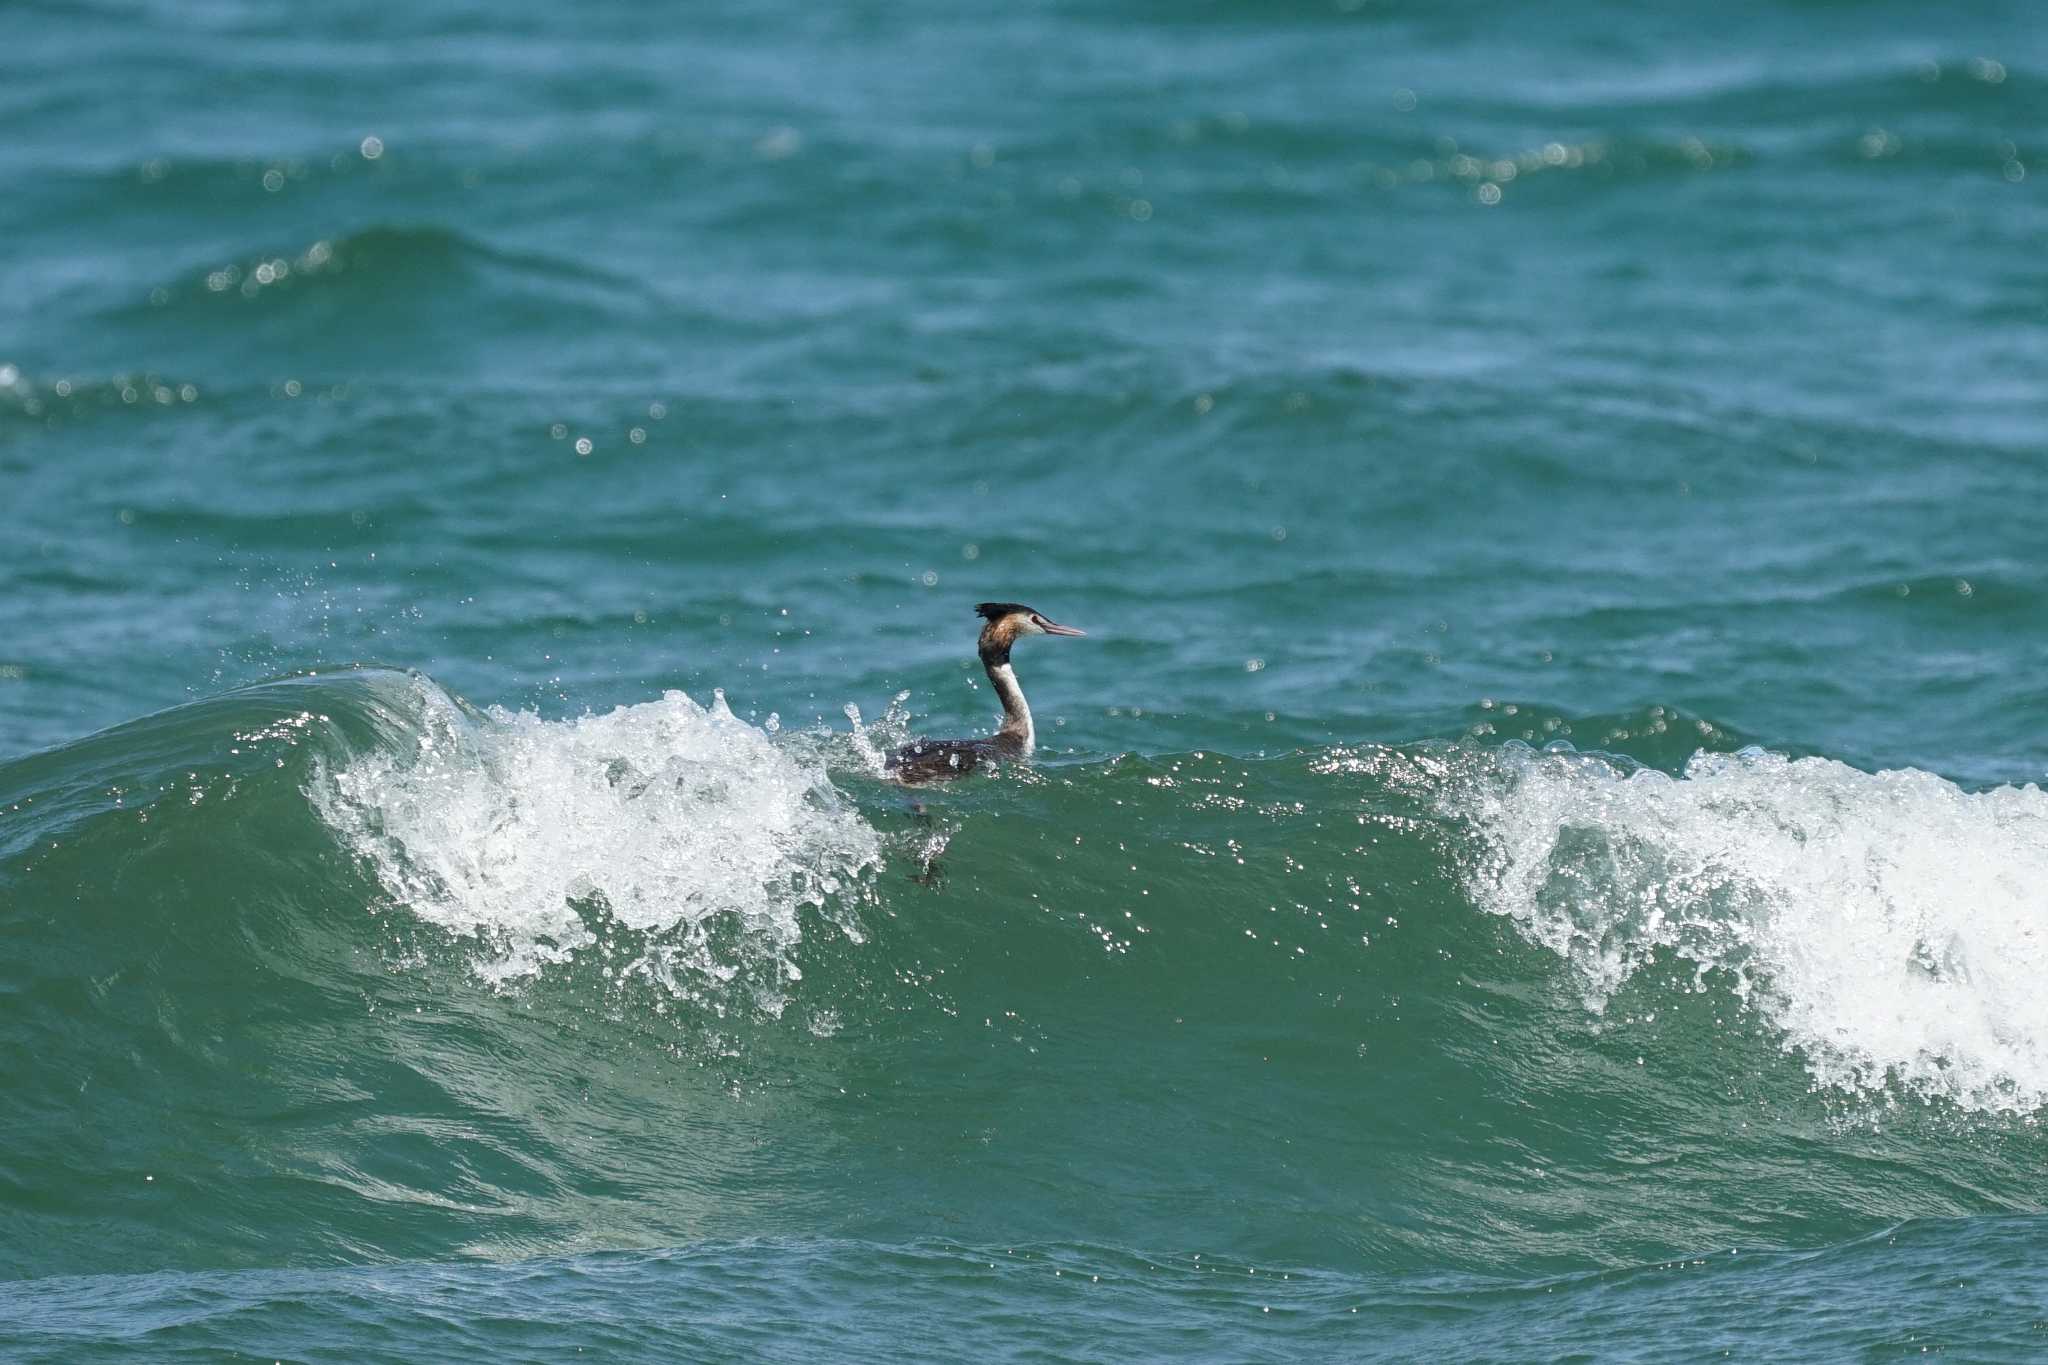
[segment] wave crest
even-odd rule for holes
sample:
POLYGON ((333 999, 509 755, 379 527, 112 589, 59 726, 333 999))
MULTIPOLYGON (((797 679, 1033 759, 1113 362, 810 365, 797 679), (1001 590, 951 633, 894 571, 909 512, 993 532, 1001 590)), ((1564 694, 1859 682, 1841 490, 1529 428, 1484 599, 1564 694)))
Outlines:
POLYGON ((1471 898, 1571 964, 1589 1006, 1596 1011, 1660 953, 1692 963, 1700 980, 1719 972, 1778 1029, 1820 1085, 1856 1091, 1889 1087, 1982 1110, 2024 1112, 2048 1105, 2048 999, 2038 988, 2048 965, 2048 795, 2032 785, 1971 793, 1931 773, 1912 770, 1867 773, 1826 758, 1791 759, 1757 749, 1695 756, 1678 778, 1593 755, 1510 746, 1495 752, 1480 778, 1446 788, 1445 813, 1470 822, 1481 848, 1464 873, 1471 898))
POLYGON ((737 973, 727 940, 736 935, 753 945, 744 955, 752 966, 774 965, 767 979, 796 977, 789 952, 801 937, 799 910, 815 906, 854 938, 861 937, 851 895, 883 856, 877 835, 833 789, 822 767, 732 714, 720 693, 708 708, 673 690, 658 700, 560 722, 497 708, 470 713, 429 685, 421 684, 421 725, 410 744, 378 746, 338 763, 316 763, 307 786, 314 807, 347 847, 368 863, 390 899, 426 921, 490 945, 486 974, 501 980, 526 976, 595 942, 607 922, 637 934, 641 955, 621 972, 644 974, 672 988, 694 971, 725 981, 737 973))

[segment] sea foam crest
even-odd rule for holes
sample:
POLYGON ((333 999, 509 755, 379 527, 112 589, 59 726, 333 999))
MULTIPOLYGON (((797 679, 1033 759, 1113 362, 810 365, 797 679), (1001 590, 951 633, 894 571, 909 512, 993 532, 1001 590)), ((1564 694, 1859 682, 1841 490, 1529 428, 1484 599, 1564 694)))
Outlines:
POLYGON ((724 978, 772 959, 778 976, 795 977, 786 954, 800 936, 798 909, 817 906, 857 938, 850 893, 882 855, 876 834, 832 787, 819 758, 802 756, 731 713, 721 693, 708 708, 673 690, 658 700, 560 722, 498 708, 468 713, 429 684, 420 684, 421 721, 405 743, 384 745, 313 772, 308 795, 344 843, 372 866, 391 898, 425 920, 492 946, 488 972, 501 979, 527 975, 594 941, 593 926, 608 918, 658 942, 634 967, 669 982, 684 965, 724 978), (701 938, 716 927, 722 931, 752 962, 717 961, 701 938))
POLYGON ((2026 1112, 2048 1103, 2048 793, 2032 785, 1972 793, 1918 769, 1867 773, 1827 759, 1790 759, 1759 750, 1695 756, 1678 779, 1579 753, 1498 750, 1484 779, 1454 787, 1449 811, 1477 828, 1483 849, 1466 874, 1474 899, 1571 963, 1596 1010, 1661 948, 1707 971, 1721 969, 1800 1054, 1819 1084, 1849 1090, 1899 1089, 1976 1109, 2026 1112))

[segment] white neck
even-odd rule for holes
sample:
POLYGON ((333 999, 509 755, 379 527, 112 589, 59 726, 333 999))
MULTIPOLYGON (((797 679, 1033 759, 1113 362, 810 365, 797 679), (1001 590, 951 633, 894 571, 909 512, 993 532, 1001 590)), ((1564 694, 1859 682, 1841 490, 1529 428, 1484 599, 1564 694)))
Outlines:
POLYGON ((1035 736, 1032 715, 1010 664, 1006 661, 987 668, 988 676, 1004 706, 1004 719, 998 735, 1017 741, 1024 752, 1029 753, 1034 746, 1035 736))

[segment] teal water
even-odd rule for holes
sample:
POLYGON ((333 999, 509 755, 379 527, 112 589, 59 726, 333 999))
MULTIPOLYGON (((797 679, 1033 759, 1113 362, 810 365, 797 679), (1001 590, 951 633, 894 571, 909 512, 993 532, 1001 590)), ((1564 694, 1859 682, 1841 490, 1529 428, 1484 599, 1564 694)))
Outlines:
POLYGON ((2029 6, 1435 7, 1392 3, 853 7, 270 7, 50 0, 1 15, 0 235, 0 1338, 13 1359, 1356 1359, 2029 1358, 2048 1341, 2048 795, 2048 384, 2048 35, 2029 6), (908 801, 878 770, 889 744, 990 725, 971 607, 1019 598, 1090 633, 1017 648, 1042 735, 1037 763, 908 801))

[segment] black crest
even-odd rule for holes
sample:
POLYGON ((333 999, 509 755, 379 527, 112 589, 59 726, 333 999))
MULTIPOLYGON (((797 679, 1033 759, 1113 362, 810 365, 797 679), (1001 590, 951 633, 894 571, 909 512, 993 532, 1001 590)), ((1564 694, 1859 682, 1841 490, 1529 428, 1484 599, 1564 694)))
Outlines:
POLYGON ((995 621, 1014 613, 1020 613, 1028 615, 1036 615, 1035 610, 1019 603, 1011 602, 984 602, 976 605, 975 609, 979 615, 990 621, 995 621))

